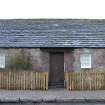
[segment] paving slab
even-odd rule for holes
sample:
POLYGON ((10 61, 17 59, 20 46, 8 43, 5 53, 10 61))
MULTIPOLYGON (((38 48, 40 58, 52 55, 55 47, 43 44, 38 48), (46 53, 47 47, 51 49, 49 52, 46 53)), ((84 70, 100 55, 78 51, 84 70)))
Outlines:
POLYGON ((29 90, 0 90, 0 102, 105 102, 105 90, 95 91, 70 91, 63 89, 49 89, 48 91, 34 90, 36 91, 32 90, 33 91, 29 90))

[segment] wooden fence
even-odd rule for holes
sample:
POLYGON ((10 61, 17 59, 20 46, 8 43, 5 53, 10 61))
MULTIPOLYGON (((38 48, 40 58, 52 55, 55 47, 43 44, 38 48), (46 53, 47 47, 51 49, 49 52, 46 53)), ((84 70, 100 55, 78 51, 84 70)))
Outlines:
POLYGON ((105 71, 93 71, 89 70, 87 71, 73 72, 66 72, 65 74, 66 88, 69 90, 101 90, 105 89, 105 71))
POLYGON ((46 72, 42 72, 26 71, 22 71, 24 70, 20 71, 15 71, 11 70, 13 71, 8 70, 7 72, 7 70, 5 71, 1 70, 3 71, 0 71, 0 89, 6 89, 21 90, 33 90, 38 89, 47 90, 48 88, 48 73, 46 72))

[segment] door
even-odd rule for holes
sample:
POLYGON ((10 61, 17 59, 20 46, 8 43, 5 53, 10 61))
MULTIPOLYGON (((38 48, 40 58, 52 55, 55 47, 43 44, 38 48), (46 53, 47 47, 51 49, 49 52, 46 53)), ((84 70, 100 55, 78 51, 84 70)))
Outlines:
POLYGON ((49 86, 56 87, 64 87, 64 53, 59 52, 61 53, 57 53, 53 52, 55 53, 50 53, 50 68, 49 81, 49 86))

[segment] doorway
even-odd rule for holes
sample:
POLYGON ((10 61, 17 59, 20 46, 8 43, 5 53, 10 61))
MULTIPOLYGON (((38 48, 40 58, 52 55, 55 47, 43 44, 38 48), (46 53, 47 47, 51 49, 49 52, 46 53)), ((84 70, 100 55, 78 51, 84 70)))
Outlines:
POLYGON ((50 54, 50 65, 49 80, 49 86, 52 87, 58 88, 59 87, 64 87, 64 53, 60 52, 53 52, 51 53, 50 54))

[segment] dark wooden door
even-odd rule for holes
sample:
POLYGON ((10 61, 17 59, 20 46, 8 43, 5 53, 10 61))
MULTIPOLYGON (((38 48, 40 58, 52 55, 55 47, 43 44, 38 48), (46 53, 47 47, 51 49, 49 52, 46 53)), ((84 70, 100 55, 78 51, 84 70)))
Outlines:
POLYGON ((50 53, 50 69, 49 82, 49 86, 56 87, 63 87, 64 85, 64 54, 62 53, 57 53, 53 52, 55 53, 50 53))

